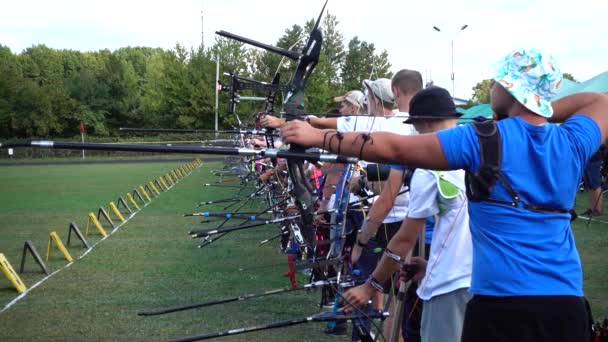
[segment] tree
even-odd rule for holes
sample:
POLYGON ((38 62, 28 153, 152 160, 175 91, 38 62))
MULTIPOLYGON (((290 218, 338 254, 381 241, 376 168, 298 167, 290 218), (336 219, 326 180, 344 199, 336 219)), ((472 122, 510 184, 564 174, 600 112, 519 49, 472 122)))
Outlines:
POLYGON ((391 65, 388 61, 388 52, 384 50, 379 54, 377 54, 374 44, 359 40, 358 37, 355 37, 349 42, 348 49, 342 69, 342 79, 343 91, 353 90, 361 88, 361 82, 366 79, 391 78, 393 73, 390 70, 391 65))
POLYGON ((211 53, 214 59, 219 54, 221 63, 220 66, 223 72, 231 71, 243 76, 248 76, 248 68, 246 62, 247 49, 245 47, 243 43, 222 37, 216 36, 215 44, 211 48, 211 53))
POLYGON ((328 13, 324 18, 322 22, 323 44, 323 48, 322 52, 327 62, 327 68, 326 75, 329 87, 339 85, 340 81, 340 71, 345 58, 344 45, 344 38, 342 33, 337 28, 339 22, 336 16, 328 13))
POLYGON ((487 79, 479 82, 472 88, 473 92, 472 100, 473 102, 482 103, 489 103, 490 101, 490 95, 491 79, 487 79))
MULTIPOLYGON (((297 63, 272 52, 265 51, 257 55, 256 66, 257 74, 253 75, 256 79, 268 81, 272 80, 277 71, 281 73, 281 75, 291 75, 295 70, 297 63)), ((276 46, 286 49, 300 52, 305 44, 304 37, 304 31, 300 25, 292 25, 292 27, 286 29, 283 35, 277 41, 276 46)))
POLYGON ((578 82, 573 76, 572 74, 568 73, 563 73, 562 75, 563 79, 567 79, 574 82, 578 82))
MULTIPOLYGON (((191 88, 188 101, 190 105, 183 113, 194 119, 193 123, 189 127, 214 129, 214 125, 215 89, 216 89, 215 78, 215 62, 211 53, 207 52, 203 49, 191 50, 187 71, 191 88)), ((186 128, 185 123, 182 119, 181 125, 186 128)))
MULTIPOLYGON (((388 79, 392 78, 393 74, 390 70, 392 66, 388 60, 388 53, 385 49, 379 54, 375 54, 373 64, 374 71, 373 72, 374 78, 388 78, 388 79)), ((373 43, 372 48, 373 50, 373 43)))
POLYGON ((21 68, 15 56, 8 47, 0 45, 0 75, 3 75, 0 78, 0 136, 9 136, 16 131, 14 131, 17 118, 17 114, 13 107, 14 100, 16 96, 17 88, 22 76, 21 68))
POLYGON ((362 64, 363 58, 361 48, 361 42, 356 35, 350 40, 341 73, 342 85, 343 90, 361 89, 361 80, 366 77, 362 76, 364 72, 362 64))
MULTIPOLYGON (((120 126, 213 128, 214 124, 215 90, 215 55, 220 55, 222 72, 232 70, 243 76, 270 82, 278 71, 281 75, 281 84, 288 84, 298 62, 273 53, 254 48, 249 48, 239 42, 219 37, 211 48, 200 47, 187 49, 178 44, 171 50, 145 47, 126 47, 111 51, 106 49, 93 52, 52 49, 43 45, 35 45, 15 55, 7 47, 0 45, 0 135, 4 137, 73 137, 78 134, 79 121, 84 121, 89 128, 89 133, 97 135, 116 135, 120 126)), ((368 78, 391 77, 387 51, 377 52, 373 43, 361 41, 356 37, 350 41, 346 50, 343 35, 338 28, 339 22, 335 15, 327 14, 320 24, 324 39, 318 64, 308 81, 305 97, 305 109, 312 112, 324 111, 335 105, 331 99, 346 90, 361 89, 361 80, 368 78)), ((274 45, 293 51, 301 52, 317 18, 313 18, 300 25, 288 26, 274 45)), ((244 122, 264 106, 261 102, 243 101, 238 104, 237 111, 244 122)), ((220 115, 220 125, 227 128, 236 125, 236 116, 220 115)), ((241 96, 266 96, 266 92, 243 90, 241 96)), ((219 113, 225 113, 227 98, 224 92, 220 98, 219 113)), ((283 100, 280 93, 276 101, 278 108, 283 100)))

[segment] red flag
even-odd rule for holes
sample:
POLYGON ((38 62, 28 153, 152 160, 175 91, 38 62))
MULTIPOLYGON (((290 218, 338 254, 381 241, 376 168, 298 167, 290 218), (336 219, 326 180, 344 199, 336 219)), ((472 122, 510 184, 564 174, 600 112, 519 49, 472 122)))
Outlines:
POLYGON ((80 131, 81 135, 84 135, 85 133, 85 125, 83 121, 81 121, 80 124, 80 131))

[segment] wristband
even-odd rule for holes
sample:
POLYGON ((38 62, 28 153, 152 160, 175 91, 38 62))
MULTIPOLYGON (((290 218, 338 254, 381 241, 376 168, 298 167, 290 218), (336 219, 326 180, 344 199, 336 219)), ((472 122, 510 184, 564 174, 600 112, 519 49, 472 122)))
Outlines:
POLYGON ((384 292, 384 287, 378 280, 373 277, 373 275, 370 275, 368 279, 368 281, 372 287, 378 291, 383 292, 384 292))
POLYGON ((384 252, 384 255, 388 257, 390 259, 400 264, 404 262, 404 259, 402 258, 398 255, 392 252, 390 249, 386 248, 384 252))

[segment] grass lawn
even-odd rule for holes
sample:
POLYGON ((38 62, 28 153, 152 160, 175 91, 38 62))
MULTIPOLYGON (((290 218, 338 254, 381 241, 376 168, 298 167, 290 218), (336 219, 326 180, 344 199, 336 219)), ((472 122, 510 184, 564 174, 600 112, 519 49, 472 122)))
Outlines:
MULTIPOLYGON (((138 317, 138 310, 186 304, 288 286, 288 281, 280 275, 287 269, 285 256, 278 253, 276 243, 259 247, 256 243, 277 233, 276 227, 268 226, 235 233, 202 250, 187 235, 187 230, 200 227, 200 218, 182 218, 181 214, 195 211, 196 204, 201 201, 233 197, 235 188, 202 188, 202 184, 217 179, 208 171, 221 165, 215 164, 199 168, 141 211, 112 236, 101 243, 85 257, 49 279, 0 316, 0 341, 59 340, 158 341, 189 335, 304 316, 318 312, 318 292, 281 295, 265 300, 257 300, 156 317, 138 317), (248 267, 274 264, 278 266, 247 271, 248 267)), ((32 240, 40 253, 45 254, 49 231, 56 230, 65 243, 69 221, 75 221, 84 233, 86 215, 139 185, 177 167, 179 163, 156 163, 150 164, 43 166, 0 168, 0 248, 15 268, 19 267, 24 239, 32 240)), ((324 339, 321 324, 310 324, 305 326, 239 336, 232 340, 254 339, 311 341, 324 339)), ((28 286, 43 278, 34 262, 28 258, 23 279, 28 286)), ((17 295, 5 278, 0 277, 0 309, 17 295)), ((66 263, 55 249, 49 265, 53 271, 66 263)), ((75 246, 68 248, 74 257, 82 254, 83 248, 75 246)), ((100 239, 99 235, 89 235, 90 244, 100 239)))
MULTIPOLYGON (((319 292, 289 294, 154 317, 140 317, 135 313, 144 309, 182 305, 288 286, 288 281, 280 275, 286 270, 286 258, 277 252, 277 243, 258 246, 257 242, 274 235, 277 231, 273 225, 233 233, 210 246, 200 249, 186 234, 189 229, 201 227, 197 218, 182 218, 181 214, 193 212, 198 202, 234 196, 235 188, 201 187, 217 178, 208 171, 219 168, 221 164, 205 164, 154 201, 85 257, 53 276, 0 316, 0 341, 60 340, 75 341, 155 341, 300 317, 318 312, 319 292), (279 265, 267 268, 247 269, 259 265, 279 265)), ((138 186, 180 166, 175 162, 141 164, 23 166, 0 168, 0 253, 4 253, 15 269, 19 267, 24 240, 32 240, 40 253, 45 255, 49 232, 55 229, 65 243, 69 224, 72 220, 84 231, 86 215, 138 186)), ((587 228, 586 221, 578 219, 573 227, 584 267, 586 295, 590 298, 596 319, 608 315, 608 223, 592 222, 587 228)), ((320 332, 325 326, 316 323, 237 336, 223 340, 317 341, 347 339, 329 338, 320 332)), ((0 275, 0 309, 18 295, 6 279, 0 275)), ((32 259, 28 259, 23 280, 29 287, 43 277, 32 259)), ((54 270, 61 268, 66 263, 55 249, 48 265, 54 270)), ((75 258, 83 253, 83 249, 75 244, 68 249, 75 258)), ((582 194, 577 202, 579 211, 586 207, 586 196, 582 194)), ((99 240, 101 236, 94 234, 88 237, 90 245, 99 240)), ((224 205, 217 205, 203 210, 220 211, 224 205)), ((608 217, 598 219, 608 221, 608 217)))

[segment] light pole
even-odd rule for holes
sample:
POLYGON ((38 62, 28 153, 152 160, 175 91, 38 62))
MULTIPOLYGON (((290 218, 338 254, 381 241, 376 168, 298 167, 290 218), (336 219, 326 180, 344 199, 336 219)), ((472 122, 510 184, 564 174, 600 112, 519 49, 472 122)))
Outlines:
MULTIPOLYGON (((469 26, 466 24, 461 27, 459 31, 454 34, 451 39, 451 71, 452 91, 452 97, 455 97, 455 87, 454 66, 454 40, 457 35, 464 30, 469 26)), ((441 29, 436 26, 433 26, 433 29, 438 32, 442 32, 441 29)))
MULTIPOLYGON (((216 72, 215 93, 215 129, 217 132, 218 128, 218 115, 219 105, 218 101, 219 97, 219 91, 218 87, 219 77, 220 57, 219 52, 217 52, 216 57, 216 72)), ((216 132, 216 136, 217 138, 217 134, 216 132)))

